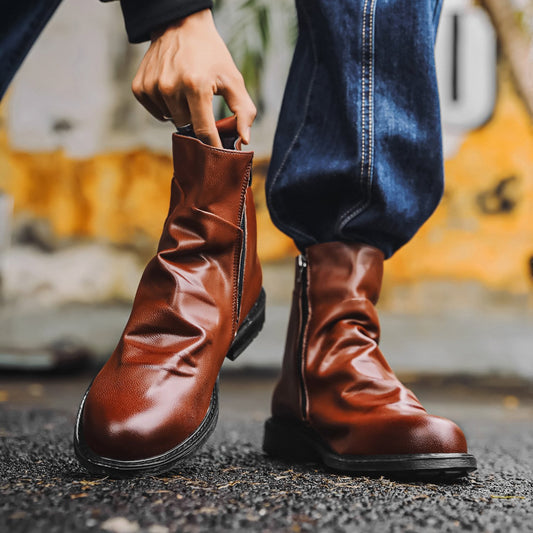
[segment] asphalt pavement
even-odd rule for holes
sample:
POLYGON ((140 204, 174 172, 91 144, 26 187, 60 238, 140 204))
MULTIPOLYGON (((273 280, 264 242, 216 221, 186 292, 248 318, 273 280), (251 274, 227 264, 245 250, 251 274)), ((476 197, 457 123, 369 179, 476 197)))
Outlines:
POLYGON ((171 532, 234 531, 311 532, 445 532, 449 531, 512 532, 533 531, 533 401, 530 395, 517 396, 511 391, 490 392, 461 385, 437 386, 414 382, 414 389, 431 412, 456 419, 467 434, 471 452, 477 456, 480 469, 463 480, 445 483, 399 481, 391 479, 347 476, 328 471, 315 464, 288 464, 268 459, 261 450, 262 424, 268 415, 269 399, 275 379, 269 374, 241 374, 223 374, 221 385, 221 414, 217 430, 204 449, 177 470, 167 475, 128 480, 116 480, 91 476, 77 462, 72 452, 71 441, 75 409, 90 376, 44 376, 4 375, 0 379, 0 532, 66 532, 89 531, 166 533, 171 532))

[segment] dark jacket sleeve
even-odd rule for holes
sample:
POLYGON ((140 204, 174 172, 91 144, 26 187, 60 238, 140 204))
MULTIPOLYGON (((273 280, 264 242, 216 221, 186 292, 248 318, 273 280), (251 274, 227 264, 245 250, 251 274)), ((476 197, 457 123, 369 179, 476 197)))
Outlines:
POLYGON ((151 32, 167 25, 179 19, 207 8, 212 8, 213 0, 120 0, 128 38, 131 43, 139 43, 150 39, 151 32))

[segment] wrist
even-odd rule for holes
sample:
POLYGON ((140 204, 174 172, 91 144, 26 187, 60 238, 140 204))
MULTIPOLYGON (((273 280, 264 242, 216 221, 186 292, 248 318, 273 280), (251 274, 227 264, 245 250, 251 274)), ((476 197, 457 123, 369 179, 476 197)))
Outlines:
POLYGON ((151 33, 151 40, 153 41, 157 39, 167 32, 170 31, 174 31, 182 29, 188 29, 202 31, 202 29, 214 27, 214 22, 211 9, 204 9, 177 20, 163 27, 156 30, 151 33))

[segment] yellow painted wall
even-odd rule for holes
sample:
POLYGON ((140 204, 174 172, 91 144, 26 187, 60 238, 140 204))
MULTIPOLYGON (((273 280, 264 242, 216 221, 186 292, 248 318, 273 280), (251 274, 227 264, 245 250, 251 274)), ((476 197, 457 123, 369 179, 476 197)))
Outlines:
MULTIPOLYGON (((61 150, 45 153, 27 153, 10 150, 8 133, 4 125, 0 130, 0 189, 14 196, 15 217, 23 215, 45 220, 59 240, 86 239, 104 240, 121 245, 130 245, 144 251, 151 251, 156 245, 168 207, 172 164, 170 155, 155 154, 145 149, 123 152, 99 154, 87 160, 70 159, 61 150)), ((293 242, 277 230, 272 224, 268 215, 263 185, 268 162, 260 159, 255 166, 254 190, 259 214, 260 252, 263 260, 278 259, 294 251, 293 242)), ((5 125, 5 120, 1 120, 6 108, 4 103, 0 109, 0 123, 5 125)))
POLYGON ((450 279, 457 280, 477 280, 492 289, 524 294, 532 289, 533 227, 533 125, 522 103, 509 82, 505 81, 501 85, 494 116, 486 125, 468 134, 456 155, 445 163, 446 186, 443 200, 434 214, 410 243, 397 253, 389 262, 388 274, 390 283, 408 283, 418 280, 450 279))
MULTIPOLYGON (((485 126, 468 134, 456 155, 446 162, 446 189, 444 199, 434 215, 413 240, 388 262, 388 283, 399 284, 436 280, 478 280, 489 288, 523 294, 531 290, 532 282, 530 260, 533 255, 533 126, 510 82, 503 80, 494 116, 485 126)), ((8 134, 3 125, 0 130, 0 188, 14 195, 16 215, 27 214, 47 221, 59 239, 95 239, 133 246, 145 251, 154 248, 167 209, 171 166, 170 157, 145 150, 100 154, 88 160, 73 160, 60 151, 49 153, 22 153, 10 150, 8 134)), ((256 161, 255 188, 259 217, 260 251, 263 260, 274 260, 296 253, 291 241, 275 229, 269 219, 263 191, 263 182, 268 162, 256 161)))

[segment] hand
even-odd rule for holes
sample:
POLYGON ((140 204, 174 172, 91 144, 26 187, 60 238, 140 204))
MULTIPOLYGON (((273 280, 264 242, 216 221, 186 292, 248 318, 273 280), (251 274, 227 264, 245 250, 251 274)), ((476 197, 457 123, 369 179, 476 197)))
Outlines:
POLYGON ((176 126, 182 126, 191 123, 197 137, 208 144, 218 147, 222 146, 215 123, 212 105, 213 95, 222 95, 231 111, 236 115, 238 132, 244 144, 248 144, 250 137, 250 129, 256 115, 256 109, 245 87, 244 81, 216 28, 210 10, 206 9, 191 15, 154 34, 150 46, 143 59, 132 84, 133 93, 142 105, 157 119, 164 120, 164 116, 171 116, 176 126))

